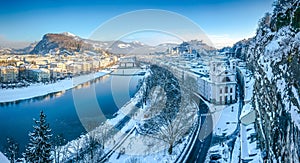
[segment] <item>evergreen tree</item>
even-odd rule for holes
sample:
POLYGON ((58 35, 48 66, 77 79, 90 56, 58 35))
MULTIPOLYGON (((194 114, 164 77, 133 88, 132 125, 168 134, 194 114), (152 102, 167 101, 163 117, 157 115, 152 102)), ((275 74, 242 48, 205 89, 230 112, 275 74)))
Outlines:
POLYGON ((49 128, 49 124, 46 123, 46 115, 41 111, 39 120, 34 120, 35 122, 34 131, 31 133, 29 133, 30 138, 30 142, 26 150, 25 154, 25 158, 27 162, 42 163, 47 163, 52 161, 51 154, 51 145, 50 140, 52 135, 51 134, 51 129, 49 128))
POLYGON ((18 143, 17 143, 11 138, 7 138, 7 144, 5 152, 5 154, 10 161, 12 163, 16 162, 17 156, 19 151, 19 147, 18 143))

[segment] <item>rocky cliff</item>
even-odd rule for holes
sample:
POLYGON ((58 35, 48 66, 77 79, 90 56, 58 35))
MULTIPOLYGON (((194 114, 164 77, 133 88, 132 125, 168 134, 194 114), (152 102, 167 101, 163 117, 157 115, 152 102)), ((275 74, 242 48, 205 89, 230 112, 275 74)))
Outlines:
POLYGON ((300 156, 300 103, 299 99, 300 93, 300 16, 300 0, 277 0, 274 4, 274 9, 272 14, 268 13, 260 20, 256 36, 246 41, 240 42, 234 46, 232 50, 242 59, 246 59, 248 67, 254 72, 256 81, 254 91, 253 104, 256 109, 256 126, 258 133, 258 138, 260 141, 260 148, 262 149, 264 158, 267 162, 299 162, 300 156))

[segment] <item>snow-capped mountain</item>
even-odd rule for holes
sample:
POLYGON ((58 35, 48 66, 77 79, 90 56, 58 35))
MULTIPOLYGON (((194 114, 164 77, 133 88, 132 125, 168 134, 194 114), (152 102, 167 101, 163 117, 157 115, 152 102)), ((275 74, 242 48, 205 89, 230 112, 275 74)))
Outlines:
POLYGON ((264 18, 260 20, 256 36, 249 40, 242 41, 236 44, 232 49, 239 58, 247 60, 248 66, 255 74, 254 96, 253 105, 256 110, 256 128, 258 132, 258 138, 260 142, 260 146, 264 154, 264 159, 270 162, 299 162, 300 154, 300 103, 299 99, 300 93, 300 8, 300 0, 294 0, 288 1, 282 0, 275 1, 274 10, 272 14, 266 14, 264 18))
POLYGON ((41 41, 40 40, 31 52, 33 54, 41 54, 54 53, 67 52, 71 54, 75 52, 81 52, 85 50, 96 52, 100 52, 103 50, 108 51, 112 53, 119 54, 126 54, 131 53, 140 48, 145 48, 149 46, 137 41, 129 42, 129 43, 121 41, 97 41, 86 39, 81 38, 73 34, 68 32, 63 32, 65 33, 57 34, 52 34, 52 33, 44 35, 41 41))
MULTIPOLYGON (((88 39, 80 38, 80 37, 68 32, 64 32, 62 33, 49 33, 44 35, 40 41, 33 43, 26 47, 21 49, 17 49, 3 48, 0 51, 1 54, 29 54, 27 53, 36 54, 43 54, 41 55, 50 54, 69 54, 71 55, 75 53, 80 53, 86 51, 91 52, 96 54, 100 54, 104 51, 107 51, 113 54, 142 54, 146 55, 151 53, 155 53, 166 52, 170 49, 180 45, 175 43, 167 43, 161 44, 154 46, 147 45, 137 40, 129 42, 121 41, 120 40, 114 41, 97 41, 88 39)), ((193 49, 201 50, 212 50, 213 48, 207 45, 201 41, 193 40, 188 42, 193 49)))
POLYGON ((61 34, 72 37, 78 37, 74 34, 69 32, 64 32, 61 34))

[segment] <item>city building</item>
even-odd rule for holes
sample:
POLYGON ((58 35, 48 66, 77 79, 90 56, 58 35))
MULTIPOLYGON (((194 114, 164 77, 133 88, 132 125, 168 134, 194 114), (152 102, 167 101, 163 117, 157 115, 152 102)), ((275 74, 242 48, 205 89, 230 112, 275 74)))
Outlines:
POLYGON ((82 64, 81 62, 82 67, 82 71, 83 73, 87 73, 91 71, 92 65, 92 64, 87 62, 83 62, 82 64))
POLYGON ((5 67, 0 67, 0 82, 5 83, 10 83, 17 82, 18 80, 19 73, 18 68, 17 68, 13 66, 7 66, 5 67))
POLYGON ((120 68, 129 68, 137 66, 136 65, 136 58, 134 57, 122 57, 124 58, 120 58, 119 65, 120 68))
POLYGON ((216 55, 204 58, 199 58, 196 60, 184 60, 180 57, 175 57, 153 58, 144 61, 153 63, 151 64, 156 64, 160 66, 165 67, 171 71, 175 76, 178 79, 183 83, 185 83, 187 86, 194 85, 192 89, 206 100, 211 103, 218 105, 226 105, 234 103, 237 101, 236 92, 237 79, 236 78, 236 69, 237 65, 235 60, 230 60, 225 56, 216 55))
POLYGON ((212 103, 221 104, 228 104, 235 103, 236 101, 236 86, 237 82, 236 81, 236 62, 232 61, 215 60, 210 63, 210 79, 212 84, 211 85, 211 101, 212 103))
POLYGON ((28 77, 26 77, 30 80, 37 82, 46 82, 50 80, 50 70, 42 68, 40 69, 28 69, 27 71, 28 73, 28 77))
POLYGON ((73 63, 66 66, 66 67, 68 71, 68 73, 69 73, 73 75, 79 75, 82 71, 82 65, 77 63, 73 63))
POLYGON ((66 69, 66 65, 64 63, 60 62, 52 62, 54 63, 50 63, 50 68, 55 68, 66 69))

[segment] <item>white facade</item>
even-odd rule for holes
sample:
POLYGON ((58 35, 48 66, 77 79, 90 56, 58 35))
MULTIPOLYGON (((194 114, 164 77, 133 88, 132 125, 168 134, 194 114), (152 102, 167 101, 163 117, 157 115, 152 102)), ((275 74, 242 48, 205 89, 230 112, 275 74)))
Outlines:
POLYGON ((50 79, 50 70, 42 68, 43 69, 29 69, 27 70, 28 74, 28 78, 34 81, 38 82, 45 81, 49 81, 50 79))
POLYGON ((212 61, 210 64, 210 78, 212 83, 211 90, 211 101, 212 103, 221 104, 230 104, 236 102, 236 83, 237 85, 236 78, 236 63, 233 61, 227 62, 229 61, 212 61))
POLYGON ((210 101, 211 101, 212 95, 211 93, 212 89, 212 84, 210 80, 208 79, 210 78, 204 77, 199 77, 197 82, 198 86, 198 93, 207 100, 210 101))
POLYGON ((18 79, 19 72, 17 68, 13 66, 8 66, 4 67, 0 67, 0 82, 6 83, 11 82, 16 82, 18 79))
POLYGON ((229 61, 228 58, 222 56, 218 56, 212 59, 209 56, 202 61, 196 64, 190 63, 194 61, 183 61, 178 57, 165 59, 157 58, 146 61, 160 66, 165 67, 173 73, 177 79, 189 86, 189 83, 196 83, 192 89, 194 91, 200 95, 206 100, 217 105, 225 105, 234 103, 237 101, 236 92, 237 81, 236 80, 236 61, 232 60, 229 61))

